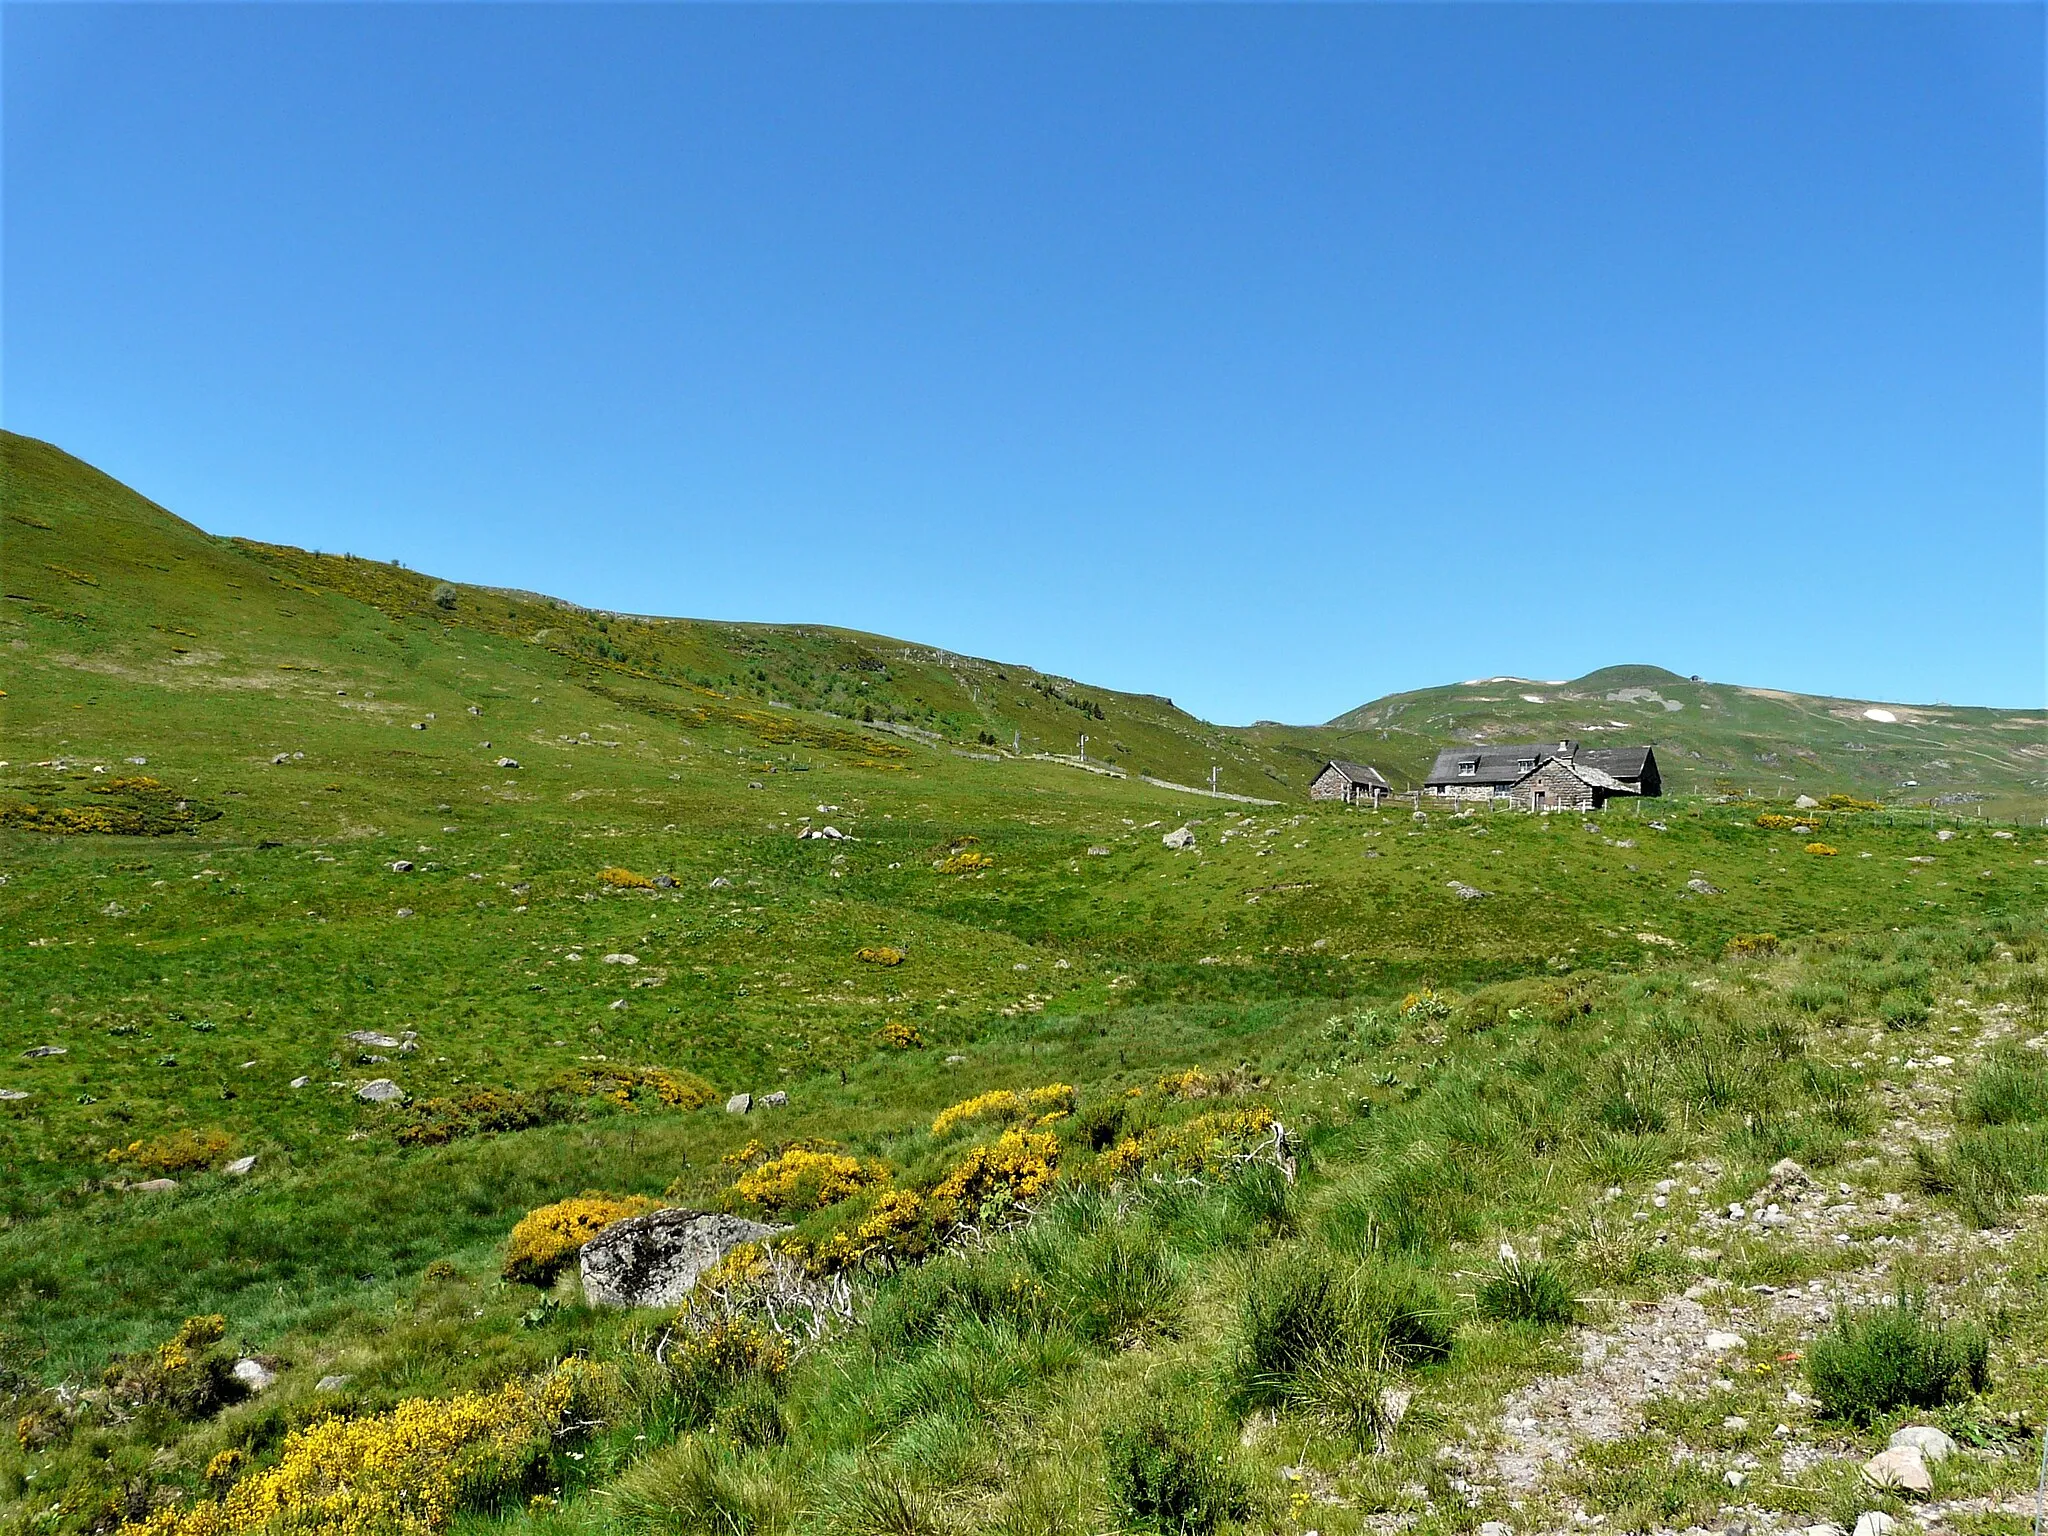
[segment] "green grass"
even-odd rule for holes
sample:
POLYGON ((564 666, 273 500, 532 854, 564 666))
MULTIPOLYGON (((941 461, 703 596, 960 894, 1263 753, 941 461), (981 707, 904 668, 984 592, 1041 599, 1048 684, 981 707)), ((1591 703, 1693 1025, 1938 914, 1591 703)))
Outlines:
MULTIPOLYGON (((470 1531, 1079 1529, 1282 1519, 1286 1456, 1359 1480, 1359 1510, 1398 1507, 1412 1484, 1445 1493, 1434 1453, 1455 1417, 1548 1367, 1560 1288, 1657 1295, 1698 1275, 1678 1211, 1628 1215, 1680 1158, 1715 1159, 1737 1199, 1782 1155, 1857 1178, 1897 1058, 1953 1049, 1957 999, 2039 1021, 2044 837, 1838 817, 1823 860, 1737 806, 1681 797, 1584 818, 1358 812, 1301 801, 1308 747, 1205 726, 1165 704, 864 635, 625 618, 435 581, 385 564, 214 540, 47 447, 8 437, 2 806, 149 808, 158 836, 57 835, 0 826, 0 991, 14 1048, 1 1061, 0 1189, 0 1393, 53 1429, 0 1449, 0 1530, 81 1531, 203 1485, 208 1461, 233 1446, 262 1466, 297 1425, 532 1376, 571 1352, 618 1365, 626 1394, 602 1421, 460 1517, 470 1531), (499 1280, 505 1236, 525 1210, 590 1189, 718 1204, 744 1143, 827 1139, 928 1191, 980 1136, 930 1137, 936 1112, 987 1089, 1075 1084, 1081 1111, 1058 1125, 1063 1182, 1019 1229, 857 1280, 864 1323, 805 1352, 782 1379, 680 1378, 651 1362, 661 1325, 499 1280), (218 1312, 229 1349, 276 1361, 279 1386, 217 1412, 124 1414, 54 1395, 218 1312), (1258 1103, 1280 1115, 1286 1158, 1109 1187, 1090 1170, 1128 1137, 1258 1103), (524 1094, 548 1123, 409 1144, 417 1110, 355 1097, 376 1076, 419 1101, 524 1094), (725 1093, 786 1088, 790 1107, 745 1118, 613 1098, 602 1078, 627 1068, 696 1073, 725 1093), (1495 1252, 1539 1238, 1571 1282, 1498 1296, 1495 1252), (1229 788, 1291 801, 1266 808, 1180 796, 1136 779, 1140 765, 1191 783, 1215 760, 1229 788), (1114 779, 1027 755, 1063 746, 1085 703, 1090 735, 1134 772, 1114 779), (137 1193, 150 1152, 225 1139, 168 1194, 137 1193), (1222 1093, 1181 1101, 1159 1079, 1199 1066, 1222 1093), (964 846, 993 861, 962 876, 932 866, 964 846), (1732 936, 1768 932, 1777 952, 1724 954, 1732 936), (1159 835, 1193 819, 1198 849, 1176 855, 1159 835), (599 879, 616 867, 674 883, 628 889, 599 879), (922 1049, 889 1049, 889 1024, 914 1027, 922 1049), (1394 1424, 1387 1388, 1419 1404, 1394 1424)), ((2040 1189, 2038 1061, 2012 1051, 1965 1084, 1926 1187, 1992 1221, 2040 1189)), ((1620 1461, 1591 1472, 1613 1509, 1692 1509, 1699 1488, 1634 1486, 1620 1461)), ((1760 1239, 1716 1262, 1745 1281, 1809 1272, 1810 1257, 1760 1239)), ((1315 1506, 1299 1523, 1346 1531, 1350 1506, 1315 1506)))

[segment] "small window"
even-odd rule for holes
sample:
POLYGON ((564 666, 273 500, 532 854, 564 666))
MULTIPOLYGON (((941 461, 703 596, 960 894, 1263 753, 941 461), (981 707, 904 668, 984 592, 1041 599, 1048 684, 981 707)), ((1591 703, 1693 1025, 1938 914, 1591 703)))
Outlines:
POLYGON ((1459 761, 1458 768, 1460 776, 1476 776, 1478 762, 1477 758, 1459 761))
POLYGON ((1518 759, 1517 766, 1520 771, 1525 772, 1532 770, 1536 765, 1535 759, 1531 758, 1518 759))

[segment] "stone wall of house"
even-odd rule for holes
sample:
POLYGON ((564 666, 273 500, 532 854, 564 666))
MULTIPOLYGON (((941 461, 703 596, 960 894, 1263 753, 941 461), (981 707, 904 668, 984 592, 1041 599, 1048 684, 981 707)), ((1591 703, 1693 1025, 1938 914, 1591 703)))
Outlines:
POLYGON ((1543 792, 1545 812, 1562 810, 1585 811, 1595 809, 1595 790, 1570 770, 1562 760, 1553 758, 1519 781, 1513 788, 1513 799, 1517 809, 1534 810, 1534 795, 1543 792))
POLYGON ((1488 801, 1496 795, 1496 786, 1481 782, 1427 786, 1425 792, 1430 795, 1442 799, 1466 801, 1488 801))
POLYGON ((1309 793, 1312 800, 1344 800, 1348 798, 1349 779, 1339 770, 1333 766, 1326 768, 1311 784, 1309 793))

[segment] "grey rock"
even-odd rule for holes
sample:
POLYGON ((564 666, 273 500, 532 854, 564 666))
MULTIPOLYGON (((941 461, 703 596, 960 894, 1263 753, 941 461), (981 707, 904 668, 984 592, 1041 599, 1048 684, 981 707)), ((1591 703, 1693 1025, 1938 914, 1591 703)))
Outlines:
POLYGON ((336 1392, 342 1390, 352 1381, 353 1377, 347 1374, 330 1374, 321 1377, 316 1384, 315 1390, 324 1393, 336 1392))
POLYGON ((1803 1528, 1800 1536, 1848 1536, 1840 1527, 1830 1522, 1825 1522, 1803 1528))
POLYGON ((496 761, 495 766, 501 769, 515 770, 521 767, 519 761, 508 756, 501 756, 496 761))
POLYGON ((1819 808, 1819 801, 1808 795, 1802 793, 1794 800, 1795 809, 1809 810, 1819 808))
POLYGON ((178 1181, 170 1178, 156 1178, 128 1185, 130 1192, 151 1194, 172 1192, 178 1188, 178 1181))
POLYGON ((234 1378, 254 1393, 259 1393, 271 1386, 277 1379, 276 1373, 257 1359, 245 1357, 237 1361, 230 1371, 234 1378))
POLYGON ((258 1160, 256 1155, 248 1155, 231 1161, 223 1166, 222 1173, 238 1176, 246 1175, 252 1171, 258 1160))
POLYGON ((1184 826, 1161 836, 1162 844, 1167 848, 1177 850, 1193 848, 1196 841, 1195 836, 1189 828, 1184 826))
POLYGON ((725 1107, 727 1114, 746 1115, 753 1107, 753 1099, 751 1093, 739 1092, 729 1097, 725 1107))
POLYGON ((54 1045, 45 1045, 28 1049, 22 1053, 25 1059, 36 1059, 58 1057, 68 1054, 68 1048, 54 1045))
POLYGON ((0 1102, 13 1102, 27 1099, 30 1095, 27 1091, 12 1089, 0 1089, 0 1102))
POLYGON ((413 909, 402 907, 397 910, 395 915, 399 918, 409 918, 415 915, 413 909))
POLYGON ((306 1076, 300 1076, 291 1080, 289 1086, 295 1089, 302 1088, 307 1085, 312 1080, 306 1076))
POLYGON ((1904 1427, 1892 1433, 1888 1442, 1888 1449, 1897 1450, 1909 1447, 1918 1450, 1924 1460, 1930 1463, 1942 1461, 1959 1450, 1957 1442, 1938 1427, 1917 1425, 1904 1427))
POLYGON ((758 1100, 757 1107, 763 1109, 769 1109, 782 1108, 788 1106, 789 1098, 786 1091, 776 1090, 763 1096, 758 1100))
POLYGON ((709 884, 709 888, 715 889, 730 888, 732 882, 724 876, 713 877, 709 884))
POLYGON ((271 761, 273 765, 283 765, 289 763, 291 759, 289 753, 280 752, 273 757, 271 761))
POLYGON ((670 889, 677 887, 678 883, 677 879, 672 875, 664 873, 656 876, 653 882, 657 888, 670 889))
POLYGON ((400 859, 391 862, 388 867, 394 872, 411 872, 415 867, 412 860, 400 859))
POLYGON ((1487 893, 1477 888, 1460 881, 1454 880, 1446 883, 1460 900, 1474 900, 1483 898, 1487 893))
POLYGON ((1888 1536, 1897 1528, 1898 1522, 1890 1515, 1882 1511, 1870 1511, 1861 1515, 1856 1522, 1852 1536, 1888 1536))
POLYGON ((1940 829, 1935 834, 1937 840, 1944 843, 1952 840, 1956 835, 1953 830, 1947 829, 1940 829))
POLYGON ((369 1081, 356 1090, 358 1100, 371 1103, 386 1103, 401 1100, 405 1097, 403 1090, 394 1082, 386 1077, 369 1081))
POLYGON ((580 1254, 580 1271, 586 1301, 593 1306, 659 1307, 679 1305, 701 1274, 737 1245, 771 1238, 780 1229, 727 1214, 670 1208, 615 1223, 585 1245, 580 1254))
POLYGON ((1888 1449, 1871 1458, 1861 1469, 1863 1478, 1873 1487, 1893 1490, 1925 1497, 1932 1492, 1932 1476, 1920 1450, 1915 1446, 1907 1445, 1888 1449))
POLYGON ((1704 878, 1694 878, 1687 881, 1686 889, 1696 894, 1710 896, 1722 894, 1721 889, 1713 885, 1704 878))
POLYGON ((1106 857, 1110 855, 1111 851, 1108 847, 1100 845, 1089 846, 1086 852, 1087 856, 1094 857, 1106 857))
POLYGON ((346 1033, 344 1038, 361 1046, 386 1049, 400 1048, 401 1043, 400 1039, 391 1035, 369 1030, 359 1030, 346 1033))

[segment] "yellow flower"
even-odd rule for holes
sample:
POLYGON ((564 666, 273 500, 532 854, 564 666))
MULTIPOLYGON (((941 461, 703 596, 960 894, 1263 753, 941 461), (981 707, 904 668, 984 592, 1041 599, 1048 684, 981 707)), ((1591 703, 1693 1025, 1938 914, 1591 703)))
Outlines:
POLYGON ((583 1245, 615 1222, 658 1209, 660 1203, 644 1196, 618 1197, 588 1190, 580 1196, 531 1211, 515 1226, 509 1238, 503 1273, 507 1279, 545 1286, 574 1258, 583 1245))

